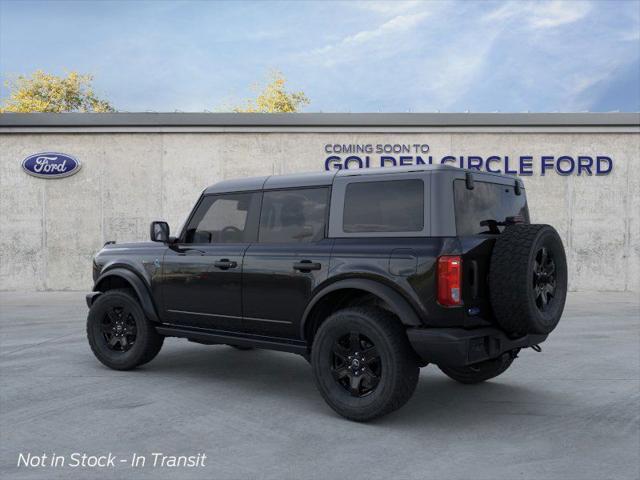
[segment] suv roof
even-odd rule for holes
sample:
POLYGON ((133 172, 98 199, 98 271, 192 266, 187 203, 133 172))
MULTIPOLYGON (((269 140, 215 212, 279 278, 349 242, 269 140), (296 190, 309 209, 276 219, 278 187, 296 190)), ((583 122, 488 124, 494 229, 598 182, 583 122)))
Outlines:
POLYGON ((433 165, 398 167, 374 168, 348 170, 344 169, 332 171, 295 174, 263 176, 225 180, 212 185, 206 188, 203 193, 208 194, 243 191, 248 191, 275 188, 305 187, 331 185, 335 177, 354 176, 373 176, 387 174, 418 172, 440 171, 470 172, 475 175, 510 179, 512 181, 517 178, 511 175, 493 173, 464 169, 448 165, 437 164, 433 165))

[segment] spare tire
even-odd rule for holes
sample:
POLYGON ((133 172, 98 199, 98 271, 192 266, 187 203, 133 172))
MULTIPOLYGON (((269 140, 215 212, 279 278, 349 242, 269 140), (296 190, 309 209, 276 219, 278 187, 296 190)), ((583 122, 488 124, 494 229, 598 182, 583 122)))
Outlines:
POLYGON ((548 334, 556 327, 563 312, 567 289, 567 269, 565 251, 561 240, 556 230, 549 225, 515 224, 507 227, 496 240, 491 258, 489 276, 490 299, 497 323, 507 332, 514 335, 524 335, 528 333, 548 334))

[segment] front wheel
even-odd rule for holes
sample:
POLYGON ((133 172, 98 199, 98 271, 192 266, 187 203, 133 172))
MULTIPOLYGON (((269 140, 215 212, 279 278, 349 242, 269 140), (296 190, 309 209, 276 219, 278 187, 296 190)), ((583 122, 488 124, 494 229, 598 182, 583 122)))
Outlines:
POLYGON ((97 359, 109 368, 120 370, 129 370, 151 361, 158 353, 163 345, 164 337, 157 333, 151 322, 147 319, 137 300, 130 291, 123 289, 114 289, 106 292, 98 297, 90 308, 87 320, 87 335, 90 346, 97 359))
POLYGON ((389 413, 403 406, 415 391, 419 375, 418 361, 408 341, 404 328, 396 317, 382 309, 367 307, 356 307, 338 311, 329 317, 320 327, 313 342, 311 360, 316 384, 326 402, 340 415, 355 421, 366 421, 389 413))

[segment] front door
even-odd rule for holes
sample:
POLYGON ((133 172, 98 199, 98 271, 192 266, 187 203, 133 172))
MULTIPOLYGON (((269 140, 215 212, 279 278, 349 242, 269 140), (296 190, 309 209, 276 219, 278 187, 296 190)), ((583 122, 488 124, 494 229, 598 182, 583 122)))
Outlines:
POLYGON ((299 338, 300 320, 315 287, 326 279, 333 241, 325 238, 325 230, 329 194, 328 187, 264 191, 258 242, 251 245, 245 253, 243 269, 243 304, 244 330, 250 333, 293 338, 299 338))
POLYGON ((241 331, 242 307, 242 271, 243 257, 250 243, 256 239, 260 202, 260 193, 237 193, 202 196, 179 240, 168 249, 163 261, 162 290, 164 311, 163 320, 172 324, 196 327, 241 331))

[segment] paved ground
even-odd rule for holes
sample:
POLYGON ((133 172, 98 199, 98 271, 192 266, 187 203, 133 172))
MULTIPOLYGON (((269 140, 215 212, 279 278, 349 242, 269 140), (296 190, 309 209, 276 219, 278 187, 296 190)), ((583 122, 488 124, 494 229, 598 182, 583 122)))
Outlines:
POLYGON ((324 479, 598 479, 635 479, 640 477, 640 378, 639 299, 637 294, 573 294, 561 324, 544 346, 542 355, 527 349, 508 372, 497 379, 479 386, 463 386, 449 380, 434 367, 423 368, 417 391, 407 407, 372 424, 353 424, 334 415, 316 392, 307 362, 293 355, 264 351, 241 352, 224 346, 207 347, 170 338, 156 360, 135 372, 115 372, 102 367, 92 356, 84 336, 85 307, 82 293, 1 294, 0 299, 0 478, 91 478, 324 479), (19 453, 71 455, 74 451, 100 455, 110 452, 123 459, 134 453, 148 457, 146 467, 137 470, 122 464, 113 469, 16 468, 19 453), (191 456, 203 451, 208 457, 205 468, 150 468, 151 452, 191 456))

